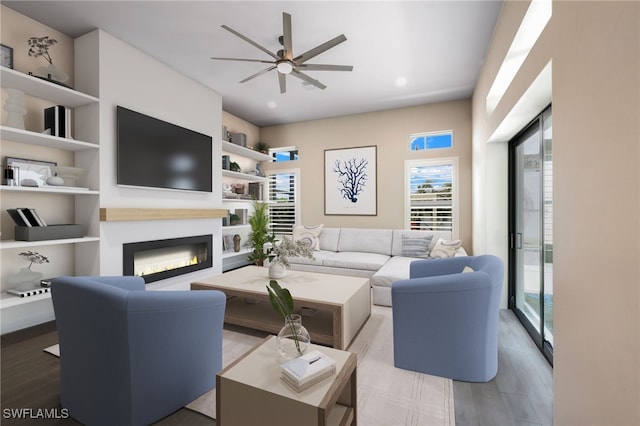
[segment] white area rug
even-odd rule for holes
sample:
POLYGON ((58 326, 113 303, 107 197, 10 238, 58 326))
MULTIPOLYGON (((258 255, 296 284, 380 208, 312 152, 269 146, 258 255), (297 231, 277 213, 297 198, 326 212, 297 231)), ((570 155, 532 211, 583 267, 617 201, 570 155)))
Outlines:
MULTIPOLYGON (((455 425, 453 386, 452 380, 395 368, 393 364, 393 349, 391 308, 377 306, 373 306, 371 316, 348 350, 358 354, 357 374, 358 388, 358 423, 367 426, 412 426, 435 425, 451 426, 455 425)), ((223 332, 223 366, 227 365, 259 343, 266 334, 240 328, 230 327, 223 332)), ((214 388, 185 407, 215 419, 216 411, 214 388)), ((44 350, 59 357, 58 344, 44 350)))

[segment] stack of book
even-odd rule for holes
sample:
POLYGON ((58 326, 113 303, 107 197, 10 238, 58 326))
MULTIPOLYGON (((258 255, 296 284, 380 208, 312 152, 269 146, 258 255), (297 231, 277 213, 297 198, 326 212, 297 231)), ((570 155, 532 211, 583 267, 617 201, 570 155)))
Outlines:
POLYGON ((282 374, 281 379, 288 385, 298 392, 300 392, 322 381, 336 372, 336 361, 316 349, 302 356, 286 362, 281 365, 282 374))
POLYGON ((18 208, 14 209, 7 209, 7 211, 11 217, 18 226, 31 227, 43 226, 47 226, 43 219, 38 215, 37 211, 33 208, 18 208))

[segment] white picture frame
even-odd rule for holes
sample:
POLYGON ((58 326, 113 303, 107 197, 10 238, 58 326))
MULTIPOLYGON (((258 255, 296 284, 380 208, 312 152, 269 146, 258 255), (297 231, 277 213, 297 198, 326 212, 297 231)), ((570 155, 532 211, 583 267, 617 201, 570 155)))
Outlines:
POLYGON ((325 150, 324 166, 325 180, 325 215, 354 215, 373 216, 377 215, 377 146, 365 146, 352 148, 330 149, 325 150))

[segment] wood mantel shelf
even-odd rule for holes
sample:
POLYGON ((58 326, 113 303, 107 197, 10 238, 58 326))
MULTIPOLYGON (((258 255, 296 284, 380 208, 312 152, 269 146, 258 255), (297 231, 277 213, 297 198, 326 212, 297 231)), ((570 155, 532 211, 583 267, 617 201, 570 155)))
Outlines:
POLYGON ((156 209, 144 208, 100 208, 100 221, 106 222, 123 221, 161 220, 184 219, 206 219, 227 217, 227 209, 164 209, 160 208, 156 209))

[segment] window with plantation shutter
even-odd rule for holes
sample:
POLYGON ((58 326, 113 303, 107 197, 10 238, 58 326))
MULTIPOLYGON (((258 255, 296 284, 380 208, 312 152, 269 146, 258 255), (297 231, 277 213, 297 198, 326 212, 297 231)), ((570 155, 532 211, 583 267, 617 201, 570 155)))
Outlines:
POLYGON ((431 160, 408 160, 405 165, 406 176, 405 193, 406 201, 405 228, 415 230, 450 231, 455 235, 457 230, 457 174, 458 164, 457 157, 431 160))
POLYGON ((296 168, 295 170, 283 170, 273 171, 268 174, 269 182, 269 193, 268 197, 269 203, 270 231, 278 235, 291 235, 293 230, 294 225, 298 222, 299 213, 297 204, 298 200, 298 178, 299 172, 296 168))

